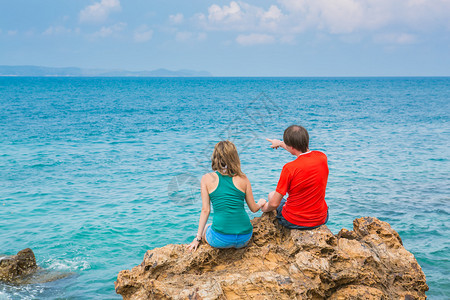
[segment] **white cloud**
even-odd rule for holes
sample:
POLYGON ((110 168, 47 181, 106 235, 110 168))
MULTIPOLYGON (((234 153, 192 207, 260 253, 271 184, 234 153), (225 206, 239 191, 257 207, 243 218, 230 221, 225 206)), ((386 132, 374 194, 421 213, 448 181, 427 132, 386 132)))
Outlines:
POLYGON ((262 16, 262 20, 279 20, 283 15, 281 11, 277 6, 273 5, 272 5, 267 12, 264 12, 262 16))
MULTIPOLYGON (((283 36, 294 36, 306 31, 336 35, 363 34, 379 34, 394 29, 422 32, 433 30, 450 30, 450 0, 316 0, 278 0, 267 8, 256 6, 240 1, 232 1, 222 6, 215 4, 209 6, 207 14, 199 13, 194 17, 204 30, 233 31, 248 33, 270 34, 276 36, 281 40, 283 36)), ((404 37, 399 39, 411 42, 411 37, 404 37)))
POLYGON ((192 36, 193 35, 192 32, 177 32, 175 36, 175 39, 178 41, 184 41, 189 40, 192 36))
POLYGON ((179 24, 183 22, 184 18, 183 14, 179 13, 178 13, 174 15, 170 15, 169 18, 170 22, 174 24, 179 24))
POLYGON ((254 34, 243 35, 243 34, 237 36, 236 41, 238 43, 242 45, 247 46, 261 44, 269 44, 275 42, 275 38, 273 36, 265 34, 258 34, 254 33, 254 34))
POLYGON ((280 42, 286 44, 293 44, 295 40, 295 36, 293 35, 285 35, 280 38, 280 42))
POLYGON ((7 33, 7 35, 12 36, 13 36, 17 35, 18 31, 19 30, 8 30, 7 33))
POLYGON ((36 35, 36 33, 35 29, 30 29, 26 31, 25 30, 24 35, 27 37, 32 37, 36 35))
POLYGON ((92 37, 99 37, 103 38, 111 36, 115 34, 116 33, 123 31, 127 25, 127 24, 122 22, 111 26, 104 26, 98 31, 93 34, 92 33, 92 37))
POLYGON ((215 5, 215 4, 209 7, 208 12, 209 12, 208 19, 213 22, 231 22, 238 21, 242 19, 242 12, 240 7, 238 3, 234 1, 232 1, 229 6, 224 5, 226 6, 220 7, 219 5, 215 5))
POLYGON ((51 26, 45 30, 42 34, 45 35, 61 35, 74 33, 77 34, 80 32, 80 29, 78 28, 73 29, 67 28, 63 26, 51 26))
POLYGON ((399 26, 405 26, 413 28, 425 28, 431 26, 436 26, 432 24, 450 25, 450 0, 435 0, 431 1, 417 0, 277 0, 290 17, 294 28, 300 31, 308 29, 318 29, 333 34, 343 34, 361 31, 371 31, 378 30, 390 25, 399 26))
POLYGON ((143 25, 141 26, 135 30, 134 35, 133 37, 135 42, 146 42, 150 40, 152 38, 153 34, 153 30, 149 29, 146 25, 143 25))
POLYGON ((195 16, 196 20, 207 30, 224 30, 253 31, 257 30, 264 31, 273 31, 277 30, 278 26, 283 20, 284 16, 280 9, 275 5, 271 5, 267 11, 260 7, 254 6, 244 2, 231 1, 229 5, 221 6, 214 4, 209 7, 207 16, 201 13, 195 16))
POLYGON ((185 31, 180 31, 175 34, 175 37, 176 41, 181 42, 192 40, 202 41, 206 39, 207 37, 206 33, 200 32, 202 33, 196 33, 185 31))
POLYGON ((203 32, 199 33, 197 35, 197 40, 202 41, 207 39, 207 34, 203 32))
POLYGON ((303 31, 309 28, 317 29, 334 34, 350 33, 356 30, 377 28, 386 24, 391 16, 391 10, 385 8, 393 1, 399 0, 318 0, 278 0, 288 13, 293 24, 294 31, 303 31))
POLYGON ((374 39, 375 42, 385 44, 395 44, 400 45, 413 44, 417 42, 417 37, 414 35, 406 33, 389 33, 387 34, 380 34, 375 36, 374 39))
POLYGON ((79 14, 79 18, 81 22, 100 22, 105 21, 110 13, 116 11, 120 11, 121 9, 120 0, 101 0, 101 2, 97 2, 83 9, 79 14))

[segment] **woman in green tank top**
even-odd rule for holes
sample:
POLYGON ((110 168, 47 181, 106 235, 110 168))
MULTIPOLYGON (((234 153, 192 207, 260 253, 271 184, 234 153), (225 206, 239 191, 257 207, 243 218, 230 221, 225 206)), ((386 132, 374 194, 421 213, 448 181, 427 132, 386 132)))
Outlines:
POLYGON ((200 216, 198 231, 196 237, 188 247, 189 250, 195 250, 198 246, 201 240, 205 240, 210 245, 217 248, 238 248, 246 246, 251 238, 253 229, 248 216, 245 210, 244 203, 246 203, 252 212, 258 211, 267 201, 261 198, 256 204, 253 195, 250 182, 240 168, 240 162, 236 147, 231 141, 222 141, 217 143, 212 154, 211 162, 213 172, 203 175, 201 182, 201 188, 202 208, 200 216), (211 202, 214 212, 213 223, 206 225, 210 212, 211 202))

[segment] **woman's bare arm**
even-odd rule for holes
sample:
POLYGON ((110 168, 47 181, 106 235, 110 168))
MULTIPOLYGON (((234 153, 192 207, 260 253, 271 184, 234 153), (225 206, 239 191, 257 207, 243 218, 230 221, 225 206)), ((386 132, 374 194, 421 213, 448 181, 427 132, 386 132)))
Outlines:
POLYGON ((252 212, 257 212, 266 202, 266 200, 262 199, 259 200, 258 203, 255 202, 250 182, 246 176, 245 178, 246 184, 245 195, 245 199, 247 204, 249 208, 252 212))
POLYGON ((208 191, 207 186, 207 181, 212 177, 207 174, 202 177, 201 182, 201 189, 202 207, 200 216, 198 229, 196 237, 191 243, 188 247, 188 250, 193 251, 191 250, 196 250, 199 244, 198 240, 201 240, 206 224, 210 214, 210 200, 208 191))

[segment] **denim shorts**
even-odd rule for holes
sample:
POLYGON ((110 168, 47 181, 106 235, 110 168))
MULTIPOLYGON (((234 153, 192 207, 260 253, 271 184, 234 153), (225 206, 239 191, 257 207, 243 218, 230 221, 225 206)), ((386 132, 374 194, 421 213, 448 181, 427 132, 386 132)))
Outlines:
POLYGON ((241 248, 246 246, 249 242, 252 236, 252 232, 247 234, 225 234, 219 233, 213 230, 211 225, 206 229, 206 239, 209 245, 215 248, 241 248))
POLYGON ((317 228, 327 223, 329 215, 327 210, 327 216, 325 221, 323 224, 316 226, 309 227, 305 226, 300 226, 292 223, 286 220, 282 214, 282 210, 285 203, 286 203, 286 199, 284 198, 283 198, 280 204, 277 208, 276 210, 277 212, 277 217, 279 224, 280 224, 285 227, 292 229, 296 229, 305 230, 317 228))

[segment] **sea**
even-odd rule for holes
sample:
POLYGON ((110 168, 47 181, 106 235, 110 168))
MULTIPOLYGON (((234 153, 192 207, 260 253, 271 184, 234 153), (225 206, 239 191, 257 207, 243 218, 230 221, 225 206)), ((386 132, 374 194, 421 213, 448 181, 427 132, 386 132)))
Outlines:
MULTIPOLYGON (((235 143, 239 152, 243 172, 249 177, 256 199, 265 198, 276 186, 282 166, 295 158, 283 149, 271 149, 265 138, 281 138, 285 128, 293 124, 303 125, 310 133, 310 149, 324 152, 328 156, 329 174, 326 196, 330 217, 327 225, 335 235, 342 228, 351 229, 354 218, 369 216, 388 222, 400 235, 407 250, 414 254, 427 277, 429 299, 450 299, 450 164, 450 77, 290 78, 144 78, 0 77, 0 255, 13 255, 27 247, 33 250, 40 266, 51 271, 69 273, 68 277, 51 282, 17 286, 0 283, 0 299, 120 299, 113 287, 119 271, 139 265, 146 251, 172 243, 183 244, 190 243, 196 234, 201 205, 199 184, 202 175, 211 171, 210 159, 214 145, 219 141, 227 139, 235 143)), ((251 218, 261 215, 248 211, 251 218)))

